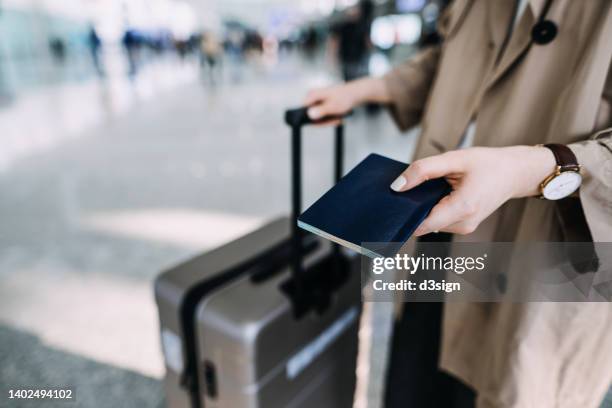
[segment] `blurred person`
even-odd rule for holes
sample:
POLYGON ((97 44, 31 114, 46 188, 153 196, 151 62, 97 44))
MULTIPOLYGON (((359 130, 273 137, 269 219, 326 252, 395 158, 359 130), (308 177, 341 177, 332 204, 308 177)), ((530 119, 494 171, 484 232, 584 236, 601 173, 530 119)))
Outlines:
POLYGON ((137 73, 138 67, 138 50, 140 46, 139 40, 135 32, 130 29, 126 29, 122 38, 122 44, 125 50, 128 62, 128 76, 133 79, 137 73))
POLYGON ((189 54, 192 50, 192 42, 190 38, 186 39, 175 39, 174 42, 174 47, 181 60, 185 60, 185 59, 189 54))
POLYGON ((49 41, 49 48, 54 59, 57 63, 62 64, 65 62, 66 56, 66 46, 65 42, 62 38, 58 37, 52 37, 49 41))
MULTIPOLYGON (((413 162, 389 187, 403 192, 430 178, 445 177, 452 187, 452 193, 438 203, 414 234, 422 240, 489 242, 499 241, 612 242, 612 41, 612 2, 601 0, 578 2, 567 0, 455 0, 439 19, 440 44, 428 47, 381 78, 365 78, 310 92, 306 99, 311 119, 344 113, 361 104, 373 101, 387 105, 401 131, 420 124, 421 132, 413 162), (579 191, 576 184, 559 183, 560 196, 540 200, 546 180, 579 171, 574 162, 581 166, 582 180, 579 191)), ((599 408, 612 382, 612 307, 605 303, 404 303, 402 316, 396 323, 387 377, 386 407, 511 407, 599 408)))
POLYGON ((200 42, 200 65, 203 71, 208 70, 211 84, 215 84, 216 71, 221 71, 219 66, 222 48, 220 43, 213 32, 207 32, 202 35, 200 42))
POLYGON ((257 30, 248 30, 245 35, 242 47, 244 52, 248 54, 253 52, 255 55, 259 55, 263 53, 264 49, 264 39, 257 30))
POLYGON ((331 27, 331 40, 330 49, 336 53, 338 61, 341 67, 342 75, 345 81, 349 81, 364 76, 368 75, 368 61, 370 45, 370 30, 374 7, 373 2, 369 0, 362 0, 358 5, 348 9, 347 14, 343 19, 331 27))
POLYGON ((244 32, 236 29, 231 29, 227 34, 225 43, 225 47, 227 51, 229 56, 231 56, 233 60, 237 61, 241 61, 242 59, 244 47, 244 39, 245 37, 244 32))
POLYGON ((104 70, 101 63, 100 58, 100 52, 102 45, 101 40, 96 31, 94 26, 91 24, 89 27, 87 38, 87 42, 95 69, 99 76, 104 76, 104 70))
POLYGON ((232 29, 227 32, 225 43, 225 47, 230 63, 230 76, 234 82, 239 82, 242 77, 242 69, 244 45, 245 36, 244 31, 236 29, 232 29))
POLYGON ((313 59, 319 46, 319 36, 317 31, 315 27, 311 25, 307 28, 303 34, 302 45, 303 43, 303 50, 305 54, 309 59, 313 59))

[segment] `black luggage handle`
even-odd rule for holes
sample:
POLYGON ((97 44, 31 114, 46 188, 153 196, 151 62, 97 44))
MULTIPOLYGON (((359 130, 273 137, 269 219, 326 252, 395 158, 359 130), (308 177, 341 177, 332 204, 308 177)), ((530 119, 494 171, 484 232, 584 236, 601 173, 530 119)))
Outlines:
MULTIPOLYGON (((327 116, 315 121, 310 118, 307 113, 308 107, 300 107, 302 108, 290 109, 285 112, 285 123, 290 126, 292 130, 291 148, 292 170, 292 219, 294 226, 297 226, 297 219, 301 212, 301 129, 304 125, 322 123, 331 120, 340 119, 351 114, 332 116, 327 116)), ((344 148, 344 129, 342 124, 335 126, 335 137, 334 158, 335 168, 334 170, 335 182, 338 182, 342 176, 344 148)))
POLYGON ((285 111, 285 120, 286 124, 293 128, 294 127, 301 127, 305 125, 312 124, 317 124, 322 123, 333 120, 340 120, 351 115, 352 111, 346 113, 341 115, 328 115, 316 120, 311 119, 307 113, 310 107, 299 107, 301 108, 289 109, 285 111))
MULTIPOLYGON (((302 262, 303 258, 302 247, 302 233, 297 224, 297 220, 301 212, 302 190, 302 178, 301 169, 302 165, 301 142, 301 127, 308 124, 314 124, 336 119, 341 119, 346 116, 350 115, 350 113, 340 116, 327 116, 319 120, 315 121, 310 118, 307 113, 308 107, 302 107, 300 108, 287 110, 285 113, 285 122, 290 126, 292 131, 291 146, 291 180, 292 210, 291 214, 292 244, 293 248, 292 255, 292 272, 295 283, 295 295, 298 301, 303 298, 304 294, 303 292, 304 288, 302 272, 302 262)), ((336 183, 341 179, 343 170, 344 142, 344 127, 340 123, 335 129, 334 154, 334 174, 336 183)), ((339 255, 339 246, 334 243, 334 254, 339 255)), ((296 310, 296 316, 301 315, 304 310, 296 310)))

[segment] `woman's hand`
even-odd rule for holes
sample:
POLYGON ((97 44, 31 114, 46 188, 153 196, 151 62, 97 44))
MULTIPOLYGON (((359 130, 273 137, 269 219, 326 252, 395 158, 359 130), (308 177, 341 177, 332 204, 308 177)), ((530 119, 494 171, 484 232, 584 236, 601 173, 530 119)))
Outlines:
POLYGON ((474 231, 481 222, 509 199, 539 195, 538 185, 555 170, 556 162, 552 152, 544 147, 515 146, 502 148, 472 148, 453 151, 415 161, 392 183, 391 188, 396 191, 406 191, 429 179, 444 177, 452 187, 452 192, 438 203, 414 233, 417 237, 428 233, 442 231, 460 234, 468 234, 474 231))
MULTIPOLYGON (((308 111, 308 116, 313 120, 318 120, 327 116, 341 116, 347 113, 357 106, 363 103, 368 102, 388 103, 390 98, 382 79, 369 77, 342 84, 334 85, 329 87, 311 90, 307 95, 305 101, 305 105, 311 107, 308 111)), ((335 125, 340 123, 340 120, 331 120, 319 123, 322 125, 335 125)))

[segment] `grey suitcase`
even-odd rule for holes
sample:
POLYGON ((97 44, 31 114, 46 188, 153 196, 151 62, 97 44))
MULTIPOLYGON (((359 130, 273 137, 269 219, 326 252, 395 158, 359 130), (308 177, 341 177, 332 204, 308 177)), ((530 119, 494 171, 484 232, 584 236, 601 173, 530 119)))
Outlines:
MULTIPOLYGON (((323 407, 347 407, 352 405, 355 382, 355 368, 357 348, 357 330, 361 306, 358 257, 341 253, 337 246, 330 245, 309 234, 305 235, 298 230, 295 220, 300 211, 300 126, 309 122, 304 109, 287 111, 286 118, 293 130, 293 218, 277 220, 237 240, 161 274, 156 281, 155 292, 160 318, 162 344, 166 365, 165 388, 168 407, 308 407, 316 405, 323 407)), ((342 127, 336 131, 336 177, 340 178, 342 150, 342 127)))
MULTIPOLYGON (((299 319, 294 318, 292 302, 280 289, 290 275, 289 269, 263 283, 255 283, 247 277, 219 290, 202 300, 197 309, 196 333, 198 361, 202 372, 203 407, 233 407, 257 408, 296 407, 339 408, 352 406, 355 383, 355 368, 358 340, 357 334, 360 311, 360 286, 359 271, 356 267, 343 286, 336 291, 327 309, 321 312, 311 311, 299 319)), ((306 268, 319 268, 323 271, 331 271, 329 249, 318 251, 306 260, 306 268)))

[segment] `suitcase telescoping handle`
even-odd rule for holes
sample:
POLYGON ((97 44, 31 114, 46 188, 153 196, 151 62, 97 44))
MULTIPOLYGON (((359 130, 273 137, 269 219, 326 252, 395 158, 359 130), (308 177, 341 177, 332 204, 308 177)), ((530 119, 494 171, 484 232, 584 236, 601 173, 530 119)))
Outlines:
MULTIPOLYGON (((292 243, 292 272, 295 285, 295 295, 299 300, 306 294, 302 293, 304 289, 302 269, 302 233, 297 224, 297 220, 301 212, 302 192, 302 174, 301 129, 304 125, 320 123, 331 120, 338 119, 348 115, 336 116, 327 116, 314 122, 307 114, 308 107, 300 107, 302 108, 290 109, 285 112, 285 123, 291 127, 291 181, 292 209, 291 213, 292 243)), ((334 170, 335 182, 338 182, 342 176, 344 149, 344 129, 342 124, 335 127, 334 155, 334 170)), ((335 243, 334 250, 336 256, 339 252, 339 248, 335 243)))
MULTIPOLYGON (((314 122, 307 114, 307 107, 287 110, 285 113, 285 122, 291 127, 292 133, 291 145, 292 173, 292 217, 293 225, 297 227, 297 219, 301 212, 301 188, 302 184, 301 173, 302 162, 301 164, 301 129, 304 125, 320 123, 331 120, 337 119, 341 119, 345 116, 328 116, 314 122)), ((344 128, 342 124, 335 127, 334 156, 334 172, 335 182, 338 182, 342 176, 344 150, 343 139, 344 128)), ((293 230, 298 232, 298 229, 293 230)))

